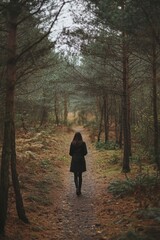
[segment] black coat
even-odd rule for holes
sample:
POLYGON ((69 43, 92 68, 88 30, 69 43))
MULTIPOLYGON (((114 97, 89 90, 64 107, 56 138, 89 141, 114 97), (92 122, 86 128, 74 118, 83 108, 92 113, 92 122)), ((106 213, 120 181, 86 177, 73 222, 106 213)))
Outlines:
POLYGON ((84 156, 87 154, 87 150, 86 143, 84 142, 80 142, 77 144, 71 143, 70 147, 70 151, 69 152, 70 156, 72 156, 70 168, 71 173, 72 172, 82 172, 86 171, 86 164, 84 156))

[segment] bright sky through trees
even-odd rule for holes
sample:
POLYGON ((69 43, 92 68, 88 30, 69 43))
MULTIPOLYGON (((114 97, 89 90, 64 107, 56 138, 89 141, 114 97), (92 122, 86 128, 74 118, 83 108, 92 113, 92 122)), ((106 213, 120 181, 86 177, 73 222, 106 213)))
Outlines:
POLYGON ((52 30, 52 32, 51 36, 52 40, 57 41, 56 44, 56 48, 57 48, 61 51, 66 51, 67 48, 69 52, 70 51, 73 51, 67 45, 62 32, 63 32, 64 28, 66 33, 67 31, 70 32, 77 28, 82 27, 80 22, 78 20, 77 22, 77 17, 83 16, 83 12, 85 8, 81 1, 78 1, 78 4, 75 0, 73 1, 67 2, 64 6, 62 11, 58 18, 58 19, 52 30))
POLYGON ((55 33, 59 34, 63 29, 64 28, 70 28, 73 24, 73 20, 71 14, 71 7, 69 3, 67 3, 64 7, 61 14, 60 15, 58 19, 56 24, 55 25, 53 30, 53 34, 55 33))

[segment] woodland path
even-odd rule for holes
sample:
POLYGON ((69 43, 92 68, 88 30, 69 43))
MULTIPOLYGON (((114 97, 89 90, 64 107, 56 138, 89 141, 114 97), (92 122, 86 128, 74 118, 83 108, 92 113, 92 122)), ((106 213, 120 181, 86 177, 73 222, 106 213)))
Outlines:
MULTIPOLYGON (((23 198, 27 215, 31 223, 27 225, 18 219, 15 207, 15 200, 12 187, 10 190, 8 217, 6 227, 6 235, 0 239, 5 240, 106 240, 117 240, 122 234, 122 237, 131 230, 142 233, 146 235, 150 234, 152 240, 160 240, 159 223, 153 219, 143 218, 136 214, 135 210, 139 210, 143 199, 139 198, 135 199, 135 196, 130 195, 123 198, 117 198, 108 191, 108 186, 111 181, 115 179, 125 179, 125 176, 120 173, 121 168, 120 164, 112 165, 106 160, 111 158, 113 152, 104 152, 97 151, 90 141, 89 135, 86 129, 82 127, 77 127, 72 130, 62 128, 49 132, 43 131, 39 133, 31 133, 25 134, 20 133, 17 139, 18 165, 19 178, 21 182, 23 198), (87 145, 88 151, 86 158, 87 171, 83 174, 82 195, 77 196, 75 190, 73 175, 69 170, 70 164, 69 147, 74 135, 74 131, 80 131, 87 145), (156 235, 153 239, 153 231, 156 235)), ((142 239, 140 238, 135 238, 132 234, 132 237, 120 239, 142 239)), ((147 240, 150 238, 141 238, 147 240)))
POLYGON ((86 158, 87 171, 83 175, 82 191, 82 195, 77 196, 75 192, 75 188, 73 178, 73 174, 68 171, 65 177, 65 187, 63 193, 60 197, 61 207, 58 213, 58 223, 60 232, 59 236, 59 240, 91 240, 108 239, 103 235, 102 237, 101 226, 96 217, 95 206, 96 202, 95 199, 99 195, 97 191, 98 191, 96 176, 94 166, 94 159, 92 153, 92 147, 88 135, 82 127, 76 127, 73 131, 81 131, 83 138, 87 145, 88 150, 88 154, 86 158))

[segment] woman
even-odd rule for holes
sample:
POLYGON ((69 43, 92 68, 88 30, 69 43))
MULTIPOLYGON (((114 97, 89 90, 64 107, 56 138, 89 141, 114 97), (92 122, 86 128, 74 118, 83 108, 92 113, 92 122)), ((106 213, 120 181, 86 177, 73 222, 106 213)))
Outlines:
POLYGON ((72 156, 70 169, 71 170, 69 171, 74 173, 74 180, 76 188, 76 194, 79 195, 81 194, 82 178, 82 172, 86 171, 86 164, 84 156, 87 154, 87 150, 86 143, 83 141, 82 136, 80 132, 76 132, 70 146, 70 150, 69 152, 70 156, 72 156))

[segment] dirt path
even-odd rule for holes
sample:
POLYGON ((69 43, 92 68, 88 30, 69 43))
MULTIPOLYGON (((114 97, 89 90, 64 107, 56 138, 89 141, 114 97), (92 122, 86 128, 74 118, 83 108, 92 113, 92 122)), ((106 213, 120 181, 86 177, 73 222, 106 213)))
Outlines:
POLYGON ((87 145, 88 150, 88 154, 86 157, 87 171, 83 175, 82 196, 77 196, 75 192, 75 188, 73 180, 73 174, 66 171, 65 182, 65 188, 60 200, 61 204, 62 203, 58 213, 58 223, 60 232, 59 236, 59 240, 69 240, 67 239, 76 240, 90 240, 106 239, 105 236, 102 236, 100 228, 101 226, 96 217, 95 206, 96 202, 95 200, 97 193, 97 183, 95 171, 94 166, 94 159, 92 153, 92 147, 89 140, 87 134, 84 129, 80 127, 73 130, 80 131, 82 134, 83 138, 87 145))
POLYGON ((14 193, 12 187, 10 193, 10 201, 8 215, 8 219, 6 227, 6 235, 2 240, 94 240, 109 240, 118 239, 119 234, 128 230, 132 225, 132 213, 131 209, 135 209, 134 199, 129 198, 125 199, 125 205, 123 199, 116 199, 107 191, 107 187, 112 178, 109 174, 109 167, 104 160, 104 156, 92 146, 87 130, 77 126, 73 131, 80 131, 87 145, 88 151, 86 158, 87 171, 83 174, 82 195, 77 196, 75 190, 73 174, 69 172, 70 162, 70 158, 68 154, 71 140, 72 141, 74 133, 67 129, 59 128, 56 133, 55 130, 48 132, 43 131, 35 134, 31 133, 25 136, 20 134, 17 141, 18 151, 18 156, 19 176, 21 183, 24 202, 27 215, 30 221, 30 225, 26 225, 18 219, 15 207, 14 193), (105 175, 103 174, 104 169, 105 175))
MULTIPOLYGON (((137 216, 136 212, 139 208, 139 202, 135 201, 135 197, 131 195, 124 198, 117 198, 108 192, 108 184, 114 179, 121 179, 124 177, 120 173, 121 166, 117 164, 114 166, 108 163, 107 159, 110 159, 112 153, 108 151, 104 153, 96 150, 90 142, 89 135, 86 129, 76 127, 73 131, 80 131, 87 145, 88 151, 86 158, 87 171, 83 175, 82 196, 77 196, 75 192, 73 173, 69 172, 70 159, 68 154, 70 142, 72 141, 74 133, 67 129, 59 128, 48 131, 43 131, 39 133, 29 133, 25 136, 20 132, 17 139, 18 163, 18 170, 22 193, 25 205, 25 209, 31 224, 26 225, 18 219, 15 207, 15 201, 14 192, 12 186, 10 189, 8 212, 8 217, 6 227, 6 236, 0 239, 7 240, 101 240, 117 240, 123 234, 132 231, 146 231, 147 227, 153 225, 155 230, 155 225, 159 230, 159 225, 155 221, 142 219, 137 216)), ((159 234, 158 237, 150 239, 159 239, 159 234)), ((123 239, 131 239, 130 237, 123 239)))

